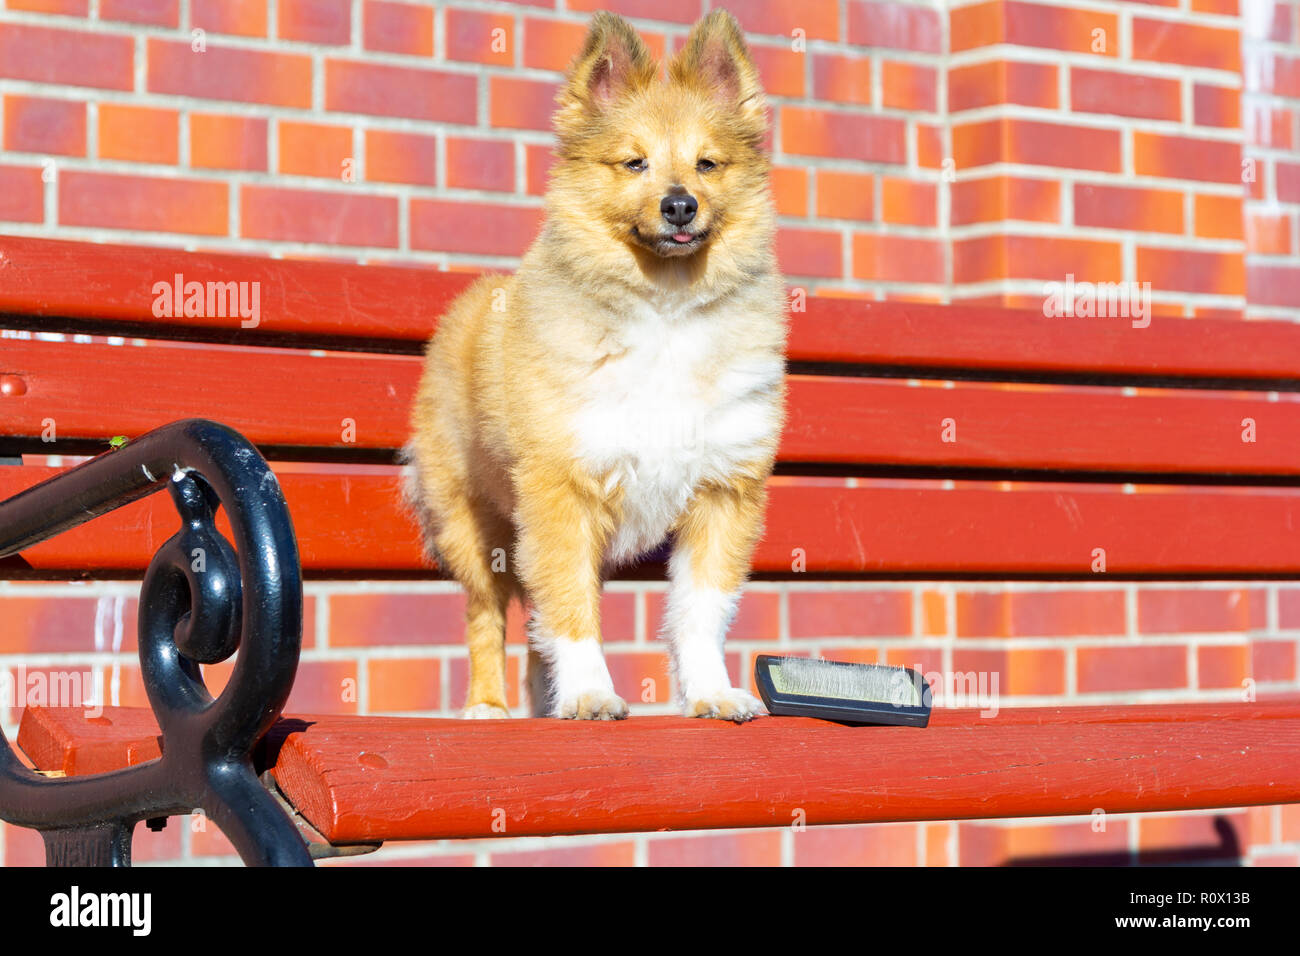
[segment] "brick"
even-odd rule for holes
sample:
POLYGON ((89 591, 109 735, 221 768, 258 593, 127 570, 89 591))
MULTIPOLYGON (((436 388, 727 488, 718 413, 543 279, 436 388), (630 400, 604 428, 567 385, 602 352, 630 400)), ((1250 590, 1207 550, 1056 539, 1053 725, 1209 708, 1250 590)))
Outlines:
MULTIPOLYGON (((490 858, 493 867, 629 867, 635 864, 635 844, 629 840, 621 842, 533 850, 493 851, 490 858)), ((509 824, 507 819, 507 833, 509 824)))
POLYGON ((525 156, 527 191, 529 195, 543 195, 546 190, 549 173, 556 160, 553 150, 550 146, 533 144, 525 144, 525 156))
POLYGON ((510 256, 519 256, 525 251, 539 231, 542 219, 542 209, 531 206, 509 206, 438 200, 412 200, 410 206, 410 240, 412 249, 510 256))
POLYGON ((1075 67, 1071 71, 1071 109, 1075 111, 1177 121, 1181 119, 1181 82, 1173 79, 1075 67))
POLYGON ((789 275, 830 278, 841 277, 841 237, 838 231, 782 227, 777 230, 776 250, 781 273, 789 275))
POLYGON ((667 652, 624 652, 611 649, 605 653, 605 660, 616 690, 631 704, 643 703, 648 704, 672 702, 672 680, 667 652))
POLYGON ((500 66, 511 66, 514 62, 515 39, 514 32, 514 17, 507 13, 498 14, 455 9, 447 9, 445 16, 445 41, 446 55, 449 60, 465 61, 500 66))
POLYGON ((1241 125, 1241 90, 1198 83, 1193 87, 1193 117, 1196 125, 1236 129, 1241 125))
POLYGON ((169 827, 183 827, 190 830, 190 857, 228 857, 237 855, 235 848, 215 824, 203 817, 192 815, 169 821, 169 827))
POLYGON ((285 713, 305 713, 354 714, 358 712, 359 689, 356 662, 352 660, 342 661, 302 660, 299 665, 292 690, 285 706, 285 713))
POLYGON ((279 163, 279 172, 286 174, 321 177, 337 180, 341 179, 345 161, 354 159, 353 136, 351 128, 311 123, 303 123, 280 120, 277 127, 279 163))
POLYGON ((443 71, 330 59, 325 66, 325 105, 328 110, 456 123, 474 123, 477 113, 477 85, 474 76, 443 71))
POLYGON ((511 76, 493 76, 489 78, 490 125, 497 128, 529 129, 550 131, 552 124, 552 118, 555 108, 556 84, 511 76))
POLYGON ((89 0, 7 0, 6 7, 9 9, 58 15, 87 17, 89 12, 89 0))
POLYGON ((847 826, 814 826, 816 819, 807 819, 808 827, 795 833, 794 844, 794 866, 913 866, 917 865, 918 824, 912 823, 855 825, 847 826))
POLYGON ((925 833, 926 857, 924 861, 924 866, 935 867, 941 867, 954 865, 956 861, 950 859, 948 849, 949 837, 953 830, 953 824, 947 823, 926 823, 921 825, 925 833))
POLYGON ((240 186, 241 234, 246 238, 396 248, 398 208, 395 198, 360 194, 348 191, 321 191, 249 185, 240 186))
POLYGON ((911 597, 909 591, 870 591, 848 590, 802 591, 792 591, 788 596, 789 629, 791 638, 857 637, 864 636, 910 636, 912 632, 911 597))
POLYGON ((1050 180, 1035 180, 1018 177, 996 176, 981 179, 959 181, 951 185, 951 201, 950 220, 953 225, 962 225, 977 222, 1026 221, 1059 222, 1061 217, 1061 184, 1050 180))
POLYGON ((774 167, 770 174, 771 187, 776 208, 778 215, 802 217, 808 215, 808 191, 809 173, 805 169, 793 167, 774 167))
POLYGON ((803 30, 808 39, 839 40, 839 14, 837 0, 806 0, 795 7, 782 0, 729 0, 726 7, 736 18, 745 32, 790 37, 795 29, 803 30))
POLYGON ((871 60, 865 57, 818 53, 813 58, 813 78, 814 96, 818 99, 853 104, 872 105, 871 60))
POLYGON ((943 243, 935 240, 869 233, 858 233, 853 236, 852 253, 853 277, 882 281, 941 283, 945 278, 943 243))
MULTIPOLYGON (((728 632, 729 639, 775 641, 780 637, 780 598, 776 593, 748 590, 743 592, 736 615, 728 632)), ((646 597, 646 630, 648 636, 654 637, 662 632, 665 596, 663 592, 647 592, 646 597)))
POLYGON ((441 707, 441 661, 436 658, 372 658, 367 662, 368 698, 368 713, 393 713, 436 710, 441 707))
POLYGON ((781 140, 783 150, 787 153, 900 164, 905 162, 905 122, 893 118, 788 106, 780 109, 781 140))
POLYGON ((514 191, 514 144, 507 140, 495 140, 448 137, 446 145, 447 183, 448 187, 510 192, 514 191))
POLYGON ((993 2, 953 8, 950 17, 951 48, 953 52, 1002 43, 1021 46, 1046 48, 1078 53, 1095 53, 1108 56, 1118 56, 1119 34, 1117 15, 1111 13, 1018 2, 993 2))
POLYGON ((781 830, 766 829, 733 833, 653 839, 648 842, 648 862, 650 866, 691 867, 779 866, 781 862, 781 830))
POLYGON ((1136 820, 1139 864, 1145 863, 1218 859, 1236 859, 1241 852, 1241 848, 1248 845, 1248 818, 1245 810, 1219 810, 1211 814, 1183 814, 1140 817, 1136 820))
POLYGON ((1198 237, 1221 239, 1244 239, 1244 204, 1241 196, 1197 195, 1194 200, 1195 233, 1198 237))
POLYGON ((149 24, 176 28, 179 24, 179 0, 100 0, 99 19, 105 21, 118 21, 149 24))
POLYGON ((917 162, 921 168, 938 169, 949 159, 944 142, 944 132, 942 127, 918 122, 914 124, 917 162))
POLYGON ((1154 288, 1222 295, 1244 295, 1246 291, 1244 263, 1240 253, 1224 253, 1137 246, 1137 282, 1151 282, 1154 288))
MULTIPOLYGON (((700 6, 697 0, 566 0, 565 8, 572 11, 591 12, 606 10, 628 17, 642 19, 652 19, 687 24, 694 23, 700 14, 700 6)), ((549 0, 534 0, 544 6, 550 6, 549 0)))
POLYGON ((1277 162, 1276 167, 1276 188, 1278 200, 1289 203, 1300 202, 1300 164, 1277 162))
POLYGON ((1247 103, 1244 110, 1243 125, 1246 144, 1289 150, 1293 147, 1292 112, 1286 108, 1271 109, 1265 104, 1247 103))
POLYGON ((363 25, 364 45, 366 49, 425 57, 432 56, 434 51, 434 17, 432 8, 411 3, 396 3, 385 0, 366 0, 363 10, 363 25))
POLYGON ((0 76, 50 84, 124 90, 132 90, 134 83, 134 41, 130 36, 100 34, 12 23, 0 23, 0 76))
POLYGON ((178 162, 179 138, 179 113, 173 110, 105 103, 99 105, 98 154, 103 158, 174 165, 178 162))
POLYGON ((527 17, 524 22, 524 66, 529 67, 563 72, 580 50, 588 29, 587 24, 527 17))
POLYGON ((365 178, 370 181, 437 186, 437 142, 435 136, 370 129, 365 132, 365 178))
POLYGON ((86 155, 86 106, 75 101, 14 95, 4 95, 4 109, 3 143, 5 151, 77 156, 86 155))
POLYGON ((213 33, 263 37, 268 34, 268 0, 191 0, 191 26, 213 33))
POLYGON ((948 636, 947 614, 949 601, 947 594, 941 591, 927 590, 922 593, 922 610, 921 633, 926 636, 948 636))
POLYGON ((1007 120, 997 119, 971 123, 955 124, 952 129, 953 159, 957 168, 964 170, 1005 161, 1007 120))
POLYGON ((869 221, 874 220, 874 185, 875 177, 871 174, 832 170, 816 170, 817 206, 816 214, 819 218, 846 219, 869 221))
POLYGON ((1266 627, 1266 592, 1262 589, 1168 589, 1146 588, 1138 591, 1138 630, 1144 634, 1242 631, 1266 627))
POLYGON ((225 183, 186 179, 161 179, 149 177, 65 170, 59 178, 58 220, 59 224, 202 235, 226 235, 228 231, 228 187, 225 183))
POLYGON ((948 109, 953 112, 994 105, 1013 104, 1054 109, 1059 105, 1057 70, 1056 65, 998 59, 987 62, 952 68, 948 72, 948 109))
POLYGON ((902 177, 882 177, 882 220, 887 223, 921 226, 933 226, 937 224, 938 190, 934 183, 922 182, 902 177))
POLYGON ((906 3, 850 2, 848 6, 848 41, 857 45, 910 50, 929 53, 942 53, 942 26, 938 10, 916 4, 906 3))
POLYGON ((935 112, 937 108, 937 72, 934 68, 908 62, 884 61, 881 66, 882 103, 885 107, 901 109, 916 112, 935 112))
POLYGON ((1056 590, 1052 591, 998 592, 959 592, 955 595, 957 637, 1098 636, 1123 635, 1125 631, 1125 594, 1119 590, 1056 590))
POLYGON ((341 45, 350 42, 350 18, 351 0, 277 0, 277 34, 280 38, 314 43, 341 45))
POLYGON ((1247 298, 1252 305, 1264 306, 1273 305, 1285 307, 1293 307, 1296 300, 1296 290, 1300 288, 1300 267, 1288 265, 1276 266, 1267 266, 1252 264, 1247 268, 1247 298))
POLYGON ((148 40, 147 90, 156 93, 165 93, 199 98, 306 108, 311 106, 312 92, 311 59, 303 55, 234 48, 211 45, 202 53, 192 51, 188 43, 152 38, 148 40))
POLYGON ((807 54, 790 50, 787 45, 771 46, 751 44, 749 48, 751 57, 759 73, 761 85, 769 95, 800 97, 805 96, 804 70, 807 54))
POLYGON ((1005 278, 1060 280, 1067 274, 1073 274, 1077 281, 1120 281, 1123 277, 1121 247, 1118 242, 1010 235, 956 241, 953 251, 953 272, 955 282, 971 282, 1005 278))
POLYGON ((1013 649, 1002 651, 970 650, 957 649, 953 654, 953 671, 960 673, 990 674, 987 685, 991 692, 994 687, 992 675, 997 675, 996 694, 1025 695, 1058 695, 1066 693, 1066 651, 1062 649, 1013 649))
POLYGON ((3 600, 4 615, 0 615, 0 654, 46 653, 81 650, 95 647, 96 618, 99 612, 99 598, 6 596, 3 600))
POLYGON ((15 222, 41 222, 44 217, 43 206, 44 184, 41 177, 41 170, 36 168, 0 165, 0 221, 15 222))
POLYGON ((331 647, 352 647, 398 645, 458 644, 463 640, 464 628, 465 600, 463 594, 403 594, 381 593, 361 594, 331 594, 329 601, 329 643, 331 647))
POLYGON ((1110 692, 1124 692, 1149 689, 1184 689, 1188 684, 1186 647, 1179 645, 1142 645, 1137 646, 1083 647, 1076 651, 1077 690, 1081 693, 1110 692))
POLYGON ((268 125, 267 120, 260 118, 191 113, 189 118, 190 138, 190 163, 193 167, 262 171, 267 170, 267 157, 268 125))
POLYGON ((1244 679, 1253 676, 1250 672, 1251 648, 1247 643, 1237 645, 1202 645, 1196 649, 1198 679, 1197 686, 1201 688, 1242 688, 1244 679))
POLYGON ((1092 817, 1064 823, 1019 823, 1013 826, 965 820, 958 823, 958 865, 968 867, 1056 863, 1060 865, 1125 865, 1130 861, 1128 848, 1130 820, 1109 815, 1104 821, 1105 830, 1094 830, 1092 817))
POLYGON ((1245 224, 1247 248, 1251 253, 1265 255, 1290 255, 1292 247, 1291 243, 1292 217, 1287 213, 1268 213, 1251 210, 1247 215, 1245 224))
POLYGON ((1169 178, 1228 183, 1240 183, 1242 179, 1241 151, 1239 143, 1134 131, 1134 167, 1137 174, 1169 178))
POLYGON ((1004 159, 1011 162, 1113 172, 1120 171, 1120 131, 1014 119, 1007 122, 1007 151, 1004 159))
POLYGON ((1185 230, 1183 193, 1177 191, 1078 183, 1074 187, 1074 220, 1077 225, 1147 232, 1181 234, 1185 230))
POLYGON ((1235 29, 1198 25, 1169 20, 1158 20, 1135 17, 1132 24, 1132 59, 1182 64, 1188 66, 1223 70, 1238 73, 1241 66, 1239 34, 1235 29))

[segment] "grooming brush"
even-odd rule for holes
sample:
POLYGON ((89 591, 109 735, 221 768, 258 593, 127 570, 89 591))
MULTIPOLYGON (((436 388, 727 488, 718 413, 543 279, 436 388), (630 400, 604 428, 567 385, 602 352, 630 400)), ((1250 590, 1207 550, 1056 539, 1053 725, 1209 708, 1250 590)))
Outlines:
POLYGON ((755 666, 755 681, 764 703, 772 716, 805 716, 846 723, 926 727, 928 723, 932 704, 931 688, 912 668, 759 654, 755 666))

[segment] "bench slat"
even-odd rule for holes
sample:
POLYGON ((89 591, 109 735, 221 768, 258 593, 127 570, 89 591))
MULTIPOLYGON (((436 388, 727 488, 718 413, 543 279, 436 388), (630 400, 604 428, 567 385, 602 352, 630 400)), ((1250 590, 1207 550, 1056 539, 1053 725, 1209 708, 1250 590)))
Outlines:
MULTIPOLYGON (((1140 473, 1300 476, 1300 400, 1269 401, 1265 394, 1150 390, 1128 395, 1118 388, 957 383, 953 387, 856 378, 795 375, 790 378, 790 417, 780 455, 785 462, 936 468, 1046 469, 1140 473), (1253 419, 1256 442, 1242 442, 1243 421, 1253 419), (942 422, 954 420, 956 441, 941 440, 942 422)), ((390 451, 404 444, 422 360, 415 356, 215 347, 153 342, 145 347, 46 342, 6 341, 0 371, 23 378, 26 392, 0 398, 0 434, 36 442, 52 418, 62 439, 104 440, 116 433, 134 437, 179 418, 204 417, 223 422, 261 445, 339 449, 341 456, 360 450, 390 451)))
MULTIPOLYGON (((1300 700, 1285 698, 1248 704, 1221 703, 1069 708, 1006 708, 990 719, 973 710, 936 709, 929 728, 851 727, 799 718, 766 718, 744 725, 669 717, 637 717, 619 723, 536 720, 484 721, 372 717, 306 716, 281 720, 268 736, 264 758, 289 801, 331 842, 612 832, 790 825, 801 810, 807 825, 927 820, 1172 810, 1273 804, 1300 801, 1300 700)), ((115 763, 73 758, 78 746, 102 754, 111 735, 106 725, 88 727, 80 709, 25 711, 19 741, 40 769, 108 770, 115 763)), ((118 767, 140 761, 126 749, 148 740, 149 712, 109 709, 104 717, 119 729, 118 767)))
MULTIPOLYGON (((92 320, 147 330, 153 337, 194 336, 243 343, 301 337, 305 343, 386 341, 399 350, 416 351, 432 332, 438 316, 472 277, 422 268, 290 260, 17 237, 0 237, 0 264, 7 270, 0 286, 0 313, 12 327, 60 327, 40 317, 92 320), (261 323, 254 329, 244 329, 227 317, 155 317, 153 283, 171 282, 177 273, 192 281, 260 282, 261 323)), ((1296 382, 1300 362, 1300 325, 1283 321, 1153 318, 1148 328, 1133 328, 1130 319, 1044 317, 1040 312, 976 306, 878 302, 809 296, 806 309, 792 314, 789 356, 793 361, 858 363, 886 367, 1016 370, 1027 373, 1171 376, 1296 382)))
MULTIPOLYGON (((1300 574, 1300 551, 1294 529, 1300 527, 1300 489, 1266 488, 1234 489, 1139 485, 1133 494, 1110 485, 957 482, 949 489, 937 482, 864 480, 855 488, 835 479, 777 477, 771 483, 766 535, 755 553, 754 567, 759 573, 789 574, 798 549, 808 571, 853 574, 1102 576, 1093 572, 1094 549, 1105 549, 1105 571, 1111 575, 1196 576, 1300 574)), ((305 473, 284 473, 280 480, 295 524, 304 569, 312 574, 369 573, 430 573, 422 561, 417 529, 399 501, 399 478, 392 474, 305 473)), ((11 572, 26 568, 56 577, 94 570, 101 574, 139 572, 179 524, 167 496, 153 495, 65 533, 0 564, 11 572)), ((57 468, 0 467, 0 496, 8 496, 57 472, 57 468)))

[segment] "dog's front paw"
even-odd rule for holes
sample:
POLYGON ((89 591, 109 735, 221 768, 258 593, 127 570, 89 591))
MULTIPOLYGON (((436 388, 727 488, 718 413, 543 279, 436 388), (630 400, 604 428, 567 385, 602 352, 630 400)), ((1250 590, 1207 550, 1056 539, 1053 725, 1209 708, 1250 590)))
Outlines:
POLYGON ((767 713, 762 703, 746 691, 738 688, 728 688, 720 691, 687 698, 683 710, 684 715, 688 717, 702 717, 729 720, 739 723, 754 719, 767 713))
POLYGON ((628 706, 624 700, 611 691, 597 689, 562 698, 556 705, 554 716, 562 718, 589 720, 624 720, 629 714, 628 706))
POLYGON ((464 719, 507 719, 511 716, 506 708, 487 703, 478 703, 464 708, 461 715, 464 719))

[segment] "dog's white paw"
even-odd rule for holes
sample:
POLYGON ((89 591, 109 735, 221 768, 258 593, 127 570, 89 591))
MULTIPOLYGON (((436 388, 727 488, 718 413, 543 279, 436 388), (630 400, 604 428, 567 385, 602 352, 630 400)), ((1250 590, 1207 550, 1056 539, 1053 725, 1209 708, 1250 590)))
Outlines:
POLYGON ((737 688, 727 688, 720 691, 689 698, 685 702, 683 712, 686 717, 702 717, 744 722, 766 715, 767 711, 759 700, 744 690, 737 688))
POLYGON ((511 716, 505 708, 486 703, 479 703, 465 708, 462 712, 461 717, 467 719, 506 719, 511 716))
POLYGON ((556 705, 553 716, 570 719, 595 720, 624 720, 629 714, 629 708, 625 701, 611 691, 600 689, 592 690, 561 698, 556 705))

